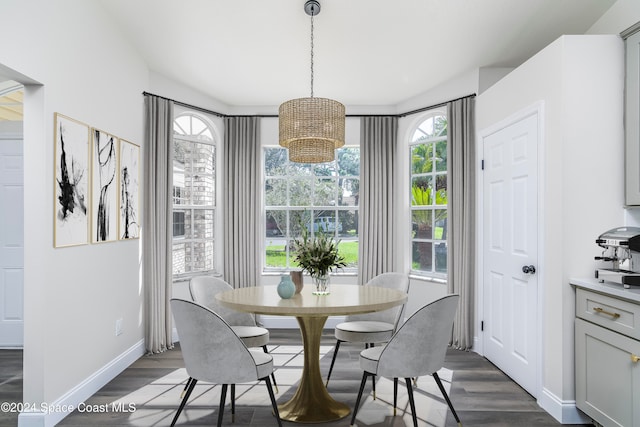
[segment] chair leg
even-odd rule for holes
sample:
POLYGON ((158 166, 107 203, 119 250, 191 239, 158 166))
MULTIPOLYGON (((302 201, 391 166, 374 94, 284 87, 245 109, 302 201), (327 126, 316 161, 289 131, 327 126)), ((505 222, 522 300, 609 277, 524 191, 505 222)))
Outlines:
MULTIPOLYGON (((274 388, 275 386, 276 393, 280 393, 279 392, 277 384, 275 377, 274 372, 273 371, 271 375, 272 379, 274 388)), ((262 348, 265 353, 269 354, 266 344, 262 348)))
POLYGON ((398 378, 394 378, 394 393, 393 412, 394 410, 393 415, 396 416, 397 412, 397 400, 398 382, 398 378))
POLYGON ((236 422, 235 421, 235 384, 231 384, 231 407, 232 419, 232 423, 236 422))
POLYGON ((193 378, 189 377, 182 392, 181 391, 180 399, 183 399, 186 392, 189 387, 190 383, 191 383, 192 379, 193 378))
POLYGON ((282 427, 281 419, 280 417, 278 408, 273 390, 271 382, 268 376, 262 379, 265 381, 267 388, 271 401, 274 413, 276 417, 278 424, 279 427, 282 427))
POLYGON ((372 380, 372 388, 373 400, 376 400, 376 376, 373 374, 371 374, 372 380))
POLYGON ((412 414, 413 423, 414 427, 418 427, 417 421, 417 417, 413 393, 413 389, 411 383, 411 379, 409 378, 405 378, 406 385, 412 414))
POLYGON ((227 390, 228 386, 227 384, 223 384, 222 387, 220 399, 219 410, 217 425, 217 427, 221 427, 222 425, 223 414, 225 403, 227 390))
POLYGON ((458 424, 458 426, 462 426, 462 425, 458 416, 447 393, 446 392, 440 379, 437 373, 433 373, 432 375, 436 382, 447 403, 453 414, 455 419, 458 424))
POLYGON ((340 340, 337 340, 336 343, 330 366, 328 373, 327 379, 325 385, 325 387, 327 387, 329 382, 330 377, 333 369, 336 358, 341 342, 340 340))
MULTIPOLYGON (((376 400, 376 377, 374 374, 370 374, 372 375, 372 390, 373 400, 376 400)), ((368 348, 373 348, 375 347, 375 343, 370 343, 368 348)))
POLYGON ((353 413, 350 426, 353 427, 356 417, 359 406, 366 382, 368 374, 366 371, 364 371, 356 402, 353 411, 353 413))
POLYGON ((192 378, 189 378, 188 383, 187 381, 188 387, 179 407, 172 421, 171 426, 172 427, 174 426, 178 418, 190 396, 197 382, 197 380, 192 378))

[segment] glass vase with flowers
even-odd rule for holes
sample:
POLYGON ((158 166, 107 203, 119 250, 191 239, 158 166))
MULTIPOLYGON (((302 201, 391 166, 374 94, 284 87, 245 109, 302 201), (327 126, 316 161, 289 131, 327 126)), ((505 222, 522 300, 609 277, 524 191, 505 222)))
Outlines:
POLYGON ((311 276, 315 287, 314 295, 325 295, 329 294, 329 273, 335 270, 346 266, 343 256, 339 254, 338 248, 339 240, 337 243, 331 236, 320 230, 313 235, 308 231, 306 227, 301 227, 301 237, 294 242, 294 246, 295 256, 294 261, 305 271, 311 276))

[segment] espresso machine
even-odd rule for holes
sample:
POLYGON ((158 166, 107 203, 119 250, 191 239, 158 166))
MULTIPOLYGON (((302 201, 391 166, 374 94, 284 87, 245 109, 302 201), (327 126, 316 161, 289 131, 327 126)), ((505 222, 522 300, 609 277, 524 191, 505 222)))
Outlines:
POLYGON ((601 256, 596 256, 595 260, 611 263, 611 268, 599 268, 595 270, 595 277, 601 282, 607 281, 622 284, 625 288, 629 288, 633 286, 640 286, 640 227, 619 227, 607 231, 599 236, 596 240, 596 244, 603 248, 601 256))

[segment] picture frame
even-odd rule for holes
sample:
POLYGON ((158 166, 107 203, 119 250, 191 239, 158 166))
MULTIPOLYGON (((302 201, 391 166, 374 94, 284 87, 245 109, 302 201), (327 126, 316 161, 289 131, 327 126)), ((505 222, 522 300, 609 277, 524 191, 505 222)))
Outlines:
POLYGON ((123 240, 136 239, 140 237, 140 191, 141 187, 140 182, 140 146, 126 140, 120 138, 119 145, 118 187, 119 191, 118 198, 119 203, 118 216, 118 239, 123 240))
POLYGON ((89 184, 90 174, 90 127, 86 124, 56 112, 54 116, 54 214, 54 247, 57 248, 87 244, 89 233, 89 216, 90 188, 89 184))
POLYGON ((91 177, 92 205, 91 203, 92 216, 91 239, 92 243, 108 242, 117 240, 118 197, 118 161, 117 157, 118 145, 118 138, 113 135, 96 128, 92 128, 91 133, 92 152, 91 163, 92 170, 91 177))

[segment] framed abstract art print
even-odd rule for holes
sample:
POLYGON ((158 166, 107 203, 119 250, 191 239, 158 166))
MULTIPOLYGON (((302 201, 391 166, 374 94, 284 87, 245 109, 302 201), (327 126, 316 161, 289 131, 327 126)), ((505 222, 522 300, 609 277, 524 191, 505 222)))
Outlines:
POLYGON ((55 138, 54 169, 55 173, 54 186, 54 247, 62 247, 88 244, 89 222, 89 195, 90 161, 89 157, 90 147, 90 127, 85 124, 55 112, 54 118, 55 126, 54 134, 55 138))
POLYGON ((140 146, 120 138, 119 153, 118 195, 119 207, 118 227, 119 226, 118 238, 122 240, 129 239, 135 239, 140 237, 140 214, 139 210, 140 196, 140 146))
POLYGON ((118 199, 117 176, 118 171, 117 158, 118 139, 114 136, 98 129, 92 128, 92 159, 91 163, 92 169, 92 225, 91 230, 93 243, 113 241, 117 238, 118 199))

